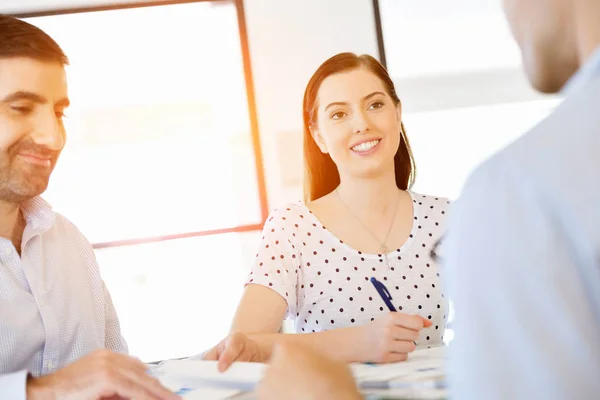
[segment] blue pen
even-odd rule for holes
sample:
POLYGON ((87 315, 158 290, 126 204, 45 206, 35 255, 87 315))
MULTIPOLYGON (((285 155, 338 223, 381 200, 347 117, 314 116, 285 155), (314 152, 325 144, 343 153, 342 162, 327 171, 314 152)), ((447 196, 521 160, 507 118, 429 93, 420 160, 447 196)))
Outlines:
MULTIPOLYGON (((397 311, 391 301, 392 297, 389 291, 385 286, 384 284, 379 281, 374 277, 373 276, 370 280, 384 302, 390 311, 395 312, 397 311)), ((413 342, 416 346, 416 342, 413 341, 413 342)))
POLYGON ((377 291, 383 300, 390 311, 395 312, 397 311, 393 304, 391 302, 392 298, 390 293, 383 283, 379 282, 374 276, 370 280, 377 291))

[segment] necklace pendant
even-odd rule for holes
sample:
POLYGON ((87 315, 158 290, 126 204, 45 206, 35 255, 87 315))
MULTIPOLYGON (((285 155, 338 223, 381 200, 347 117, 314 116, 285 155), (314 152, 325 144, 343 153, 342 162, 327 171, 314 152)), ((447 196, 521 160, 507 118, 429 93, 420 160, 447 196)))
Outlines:
POLYGON ((387 247, 385 243, 380 245, 380 250, 381 250, 383 254, 387 254, 387 247))

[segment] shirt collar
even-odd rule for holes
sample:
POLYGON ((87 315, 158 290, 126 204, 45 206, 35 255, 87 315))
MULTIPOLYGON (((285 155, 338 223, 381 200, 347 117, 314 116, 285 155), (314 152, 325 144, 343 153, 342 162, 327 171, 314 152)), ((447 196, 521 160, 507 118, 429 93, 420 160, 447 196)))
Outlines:
POLYGON ((575 91, 585 85, 590 81, 600 76, 600 45, 592 54, 586 62, 567 82, 560 91, 561 95, 565 96, 575 91))
POLYGON ((39 196, 31 199, 23 203, 21 207, 26 223, 27 228, 40 233, 47 231, 54 223, 56 216, 50 204, 40 197, 39 196))

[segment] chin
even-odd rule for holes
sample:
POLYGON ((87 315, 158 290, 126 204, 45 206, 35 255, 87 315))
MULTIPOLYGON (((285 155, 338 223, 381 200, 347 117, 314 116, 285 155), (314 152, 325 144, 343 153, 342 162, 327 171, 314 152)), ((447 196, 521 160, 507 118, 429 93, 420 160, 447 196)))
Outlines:
POLYGON ((14 187, 6 197, 8 197, 7 199, 14 203, 21 203, 27 201, 44 193, 48 185, 48 181, 38 181, 31 181, 14 187))
POLYGON ((578 68, 576 60, 570 60, 559 57, 558 54, 538 54, 532 57, 525 57, 523 61, 528 79, 532 87, 539 92, 546 94, 554 94, 559 92, 576 72, 578 68))
POLYGON ((372 165, 368 166, 365 166, 359 170, 355 170, 353 175, 359 178, 365 179, 366 178, 375 178, 385 174, 388 169, 383 165, 372 165))
POLYGON ((548 94, 556 94, 563 88, 566 83, 568 79, 558 79, 555 77, 549 76, 545 76, 538 73, 531 73, 533 74, 528 74, 528 78, 531 85, 535 90, 541 93, 548 94))

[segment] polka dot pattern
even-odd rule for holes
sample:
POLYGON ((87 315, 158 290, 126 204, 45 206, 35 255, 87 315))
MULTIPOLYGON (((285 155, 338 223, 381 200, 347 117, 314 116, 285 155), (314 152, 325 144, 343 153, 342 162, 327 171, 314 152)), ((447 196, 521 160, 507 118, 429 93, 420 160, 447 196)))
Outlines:
POLYGON ((386 314, 388 310, 369 280, 372 276, 385 284, 391 294, 393 304, 403 313, 420 315, 434 323, 431 328, 423 330, 417 342, 418 346, 424 346, 441 344, 448 312, 447 299, 444 295, 439 266, 430 256, 431 249, 444 232, 449 200, 409 192, 413 199, 414 223, 409 237, 403 246, 386 254, 367 254, 352 248, 328 231, 303 203, 297 202, 276 210, 269 216, 263 231, 263 238, 251 272, 246 283, 258 284, 272 289, 284 298, 288 305, 287 317, 294 320, 296 332, 318 332, 339 328, 362 325, 386 314))

